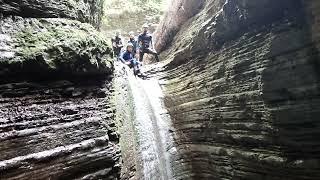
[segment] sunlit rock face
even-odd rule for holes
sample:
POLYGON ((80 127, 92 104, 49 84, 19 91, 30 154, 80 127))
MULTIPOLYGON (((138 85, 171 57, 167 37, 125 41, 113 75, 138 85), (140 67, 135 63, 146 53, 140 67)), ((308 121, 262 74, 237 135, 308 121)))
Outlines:
POLYGON ((180 28, 188 19, 192 17, 199 12, 204 4, 205 0, 176 0, 169 3, 167 12, 164 16, 163 18, 164 20, 159 24, 159 28, 157 28, 153 36, 157 37, 157 38, 155 42, 155 47, 158 51, 162 51, 169 44, 170 44, 173 38, 180 28))
MULTIPOLYGON (((320 131, 320 110, 319 85, 320 81, 319 34, 320 3, 316 0, 307 1, 291 0, 278 1, 274 0, 257 1, 253 0, 208 0, 196 15, 183 24, 170 46, 162 53, 162 57, 169 62, 166 67, 166 75, 162 78, 167 81, 164 88, 166 96, 166 105, 171 115, 173 123, 173 132, 177 149, 171 152, 178 155, 172 160, 173 174, 176 179, 320 179, 320 143, 319 139, 320 131)), ((156 38, 161 40, 161 35, 156 38)))
POLYGON ((101 20, 103 13, 103 0, 9 0, 11 1, 4 0, 0 0, 0 14, 3 14, 5 16, 10 15, 14 15, 23 17, 36 18, 62 18, 75 19, 84 22, 90 23, 99 28, 101 20))

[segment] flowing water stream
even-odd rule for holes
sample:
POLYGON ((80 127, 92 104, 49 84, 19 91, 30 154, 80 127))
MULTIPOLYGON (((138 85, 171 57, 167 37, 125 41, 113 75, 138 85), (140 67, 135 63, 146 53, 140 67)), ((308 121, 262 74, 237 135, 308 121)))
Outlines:
POLYGON ((158 80, 154 77, 146 79, 137 78, 133 76, 129 69, 125 68, 128 75, 128 84, 132 97, 133 110, 134 114, 133 120, 133 126, 135 133, 135 137, 137 153, 138 165, 137 171, 141 171, 138 179, 160 179, 164 180, 171 179, 172 175, 171 176, 170 153, 167 151, 173 147, 171 132, 171 120, 163 103, 163 95, 161 87, 158 80))

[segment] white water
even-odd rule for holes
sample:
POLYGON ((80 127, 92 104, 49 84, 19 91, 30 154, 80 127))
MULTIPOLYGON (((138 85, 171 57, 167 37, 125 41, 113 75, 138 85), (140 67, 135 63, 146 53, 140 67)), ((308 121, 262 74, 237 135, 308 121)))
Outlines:
POLYGON ((143 178, 147 180, 164 180, 171 179, 170 155, 167 150, 169 147, 173 147, 171 143, 173 142, 169 131, 171 127, 171 121, 169 115, 168 115, 163 103, 163 95, 162 90, 157 79, 153 78, 146 80, 134 77, 131 72, 128 72, 129 87, 130 87, 133 97, 134 109, 135 115, 134 124, 137 136, 138 152, 140 153, 141 165, 143 169, 143 178))

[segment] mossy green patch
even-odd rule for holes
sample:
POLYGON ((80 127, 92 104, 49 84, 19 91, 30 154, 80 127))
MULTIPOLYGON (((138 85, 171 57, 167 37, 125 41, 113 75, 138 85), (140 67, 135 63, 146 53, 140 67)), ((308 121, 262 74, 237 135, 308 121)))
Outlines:
POLYGON ((50 73, 52 72, 72 75, 101 74, 110 74, 113 70, 113 64, 110 56, 111 50, 108 46, 105 38, 89 24, 79 22, 74 20, 56 19, 28 19, 28 21, 22 19, 20 23, 19 29, 15 29, 12 33, 15 54, 14 58, 3 62, 0 66, 4 66, 10 70, 10 72, 37 73, 50 73))

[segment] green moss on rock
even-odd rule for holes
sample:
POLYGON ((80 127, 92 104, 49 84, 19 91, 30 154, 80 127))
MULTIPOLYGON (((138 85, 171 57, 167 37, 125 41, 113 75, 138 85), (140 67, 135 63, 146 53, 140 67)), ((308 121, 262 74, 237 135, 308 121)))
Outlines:
POLYGON ((0 23, 3 28, 2 32, 10 36, 11 41, 7 43, 11 52, 14 52, 14 55, 10 57, 0 57, 0 76, 10 76, 29 75, 31 76, 39 74, 48 75, 80 76, 91 75, 107 75, 113 73, 113 64, 110 56, 111 50, 107 45, 106 41, 91 25, 72 20, 58 19, 36 19, 30 18, 24 19, 18 18, 6 18, 0 23))
POLYGON ((104 0, 23 0, 25 1, 17 0, 11 0, 9 1, 5 1, 0 3, 0 14, 7 16, 13 15, 20 16, 26 18, 65 18, 77 20, 84 22, 93 24, 96 28, 100 26, 101 19, 103 15, 103 8, 104 0))

